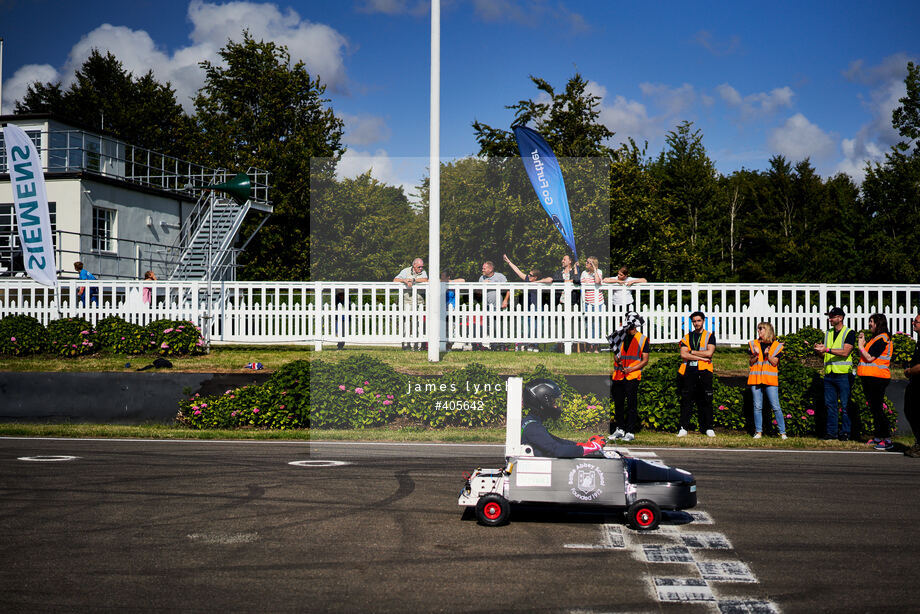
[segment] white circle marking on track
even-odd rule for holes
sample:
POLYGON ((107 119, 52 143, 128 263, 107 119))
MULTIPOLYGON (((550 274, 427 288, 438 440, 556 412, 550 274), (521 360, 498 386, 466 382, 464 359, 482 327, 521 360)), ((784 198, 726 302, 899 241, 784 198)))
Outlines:
POLYGON ((302 467, 332 467, 348 465, 349 463, 344 461, 326 460, 301 460, 299 461, 292 461, 287 464, 302 467))

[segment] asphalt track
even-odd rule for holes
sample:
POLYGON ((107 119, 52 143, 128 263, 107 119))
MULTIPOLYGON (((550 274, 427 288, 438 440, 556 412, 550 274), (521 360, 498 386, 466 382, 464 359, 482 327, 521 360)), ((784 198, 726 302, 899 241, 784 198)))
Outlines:
POLYGON ((3 527, 0 560, 0 609, 4 612, 113 611, 340 612, 752 612, 895 612, 916 611, 920 463, 901 454, 658 449, 632 450, 692 471, 699 482, 699 514, 673 514, 655 534, 634 534, 619 517, 515 507, 509 526, 483 528, 455 504, 465 470, 501 464, 501 446, 0 439, 0 513, 3 527), (75 456, 72 460, 18 460, 49 455, 75 456), (338 461, 346 464, 290 465, 297 461, 338 461), (662 555, 686 562, 656 562, 662 555))

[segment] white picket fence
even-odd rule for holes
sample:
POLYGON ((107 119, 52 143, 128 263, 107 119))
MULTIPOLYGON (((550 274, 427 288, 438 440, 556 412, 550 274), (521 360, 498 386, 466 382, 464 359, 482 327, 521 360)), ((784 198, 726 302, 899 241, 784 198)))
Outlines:
MULTIPOLYGON (((599 288, 605 303, 595 310, 585 304, 584 291, 569 285, 442 283, 438 296, 442 303, 441 339, 445 343, 563 343, 584 342, 599 343, 620 325, 628 308, 638 311, 646 320, 644 331, 654 343, 675 343, 689 328, 688 315, 697 309, 706 313, 707 325, 721 344, 740 345, 755 337, 757 321, 770 321, 780 336, 810 325, 822 329, 826 324, 825 312, 833 305, 846 310, 848 326, 865 329, 869 314, 880 312, 888 316, 891 332, 911 332, 910 320, 920 305, 920 285, 738 284, 650 283, 629 287, 634 302, 629 306, 615 304, 614 293, 622 291, 619 285, 605 284, 599 288), (509 307, 498 308, 507 292, 509 307), (451 305, 446 301, 449 290, 455 295, 451 305)), ((59 293, 23 278, 0 280, 0 315, 28 314, 45 323, 60 317, 82 316, 93 323, 113 314, 140 325, 161 318, 190 320, 200 326, 210 326, 212 343, 275 344, 312 344, 318 351, 328 344, 391 345, 426 341, 425 300, 429 298, 428 284, 420 284, 407 291, 402 284, 361 282, 228 282, 212 284, 210 322, 206 282, 62 281, 59 293), (87 300, 78 300, 77 287, 87 287, 87 300), (152 301, 143 302, 144 287, 151 288, 152 301)))

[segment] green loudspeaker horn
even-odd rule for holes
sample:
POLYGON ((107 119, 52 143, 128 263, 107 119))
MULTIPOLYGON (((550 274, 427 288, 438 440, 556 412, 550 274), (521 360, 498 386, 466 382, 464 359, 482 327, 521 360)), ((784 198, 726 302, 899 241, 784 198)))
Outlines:
POLYGON ((220 191, 230 195, 237 203, 242 204, 248 200, 251 194, 251 181, 247 174, 243 173, 239 173, 228 181, 210 186, 204 189, 220 191))

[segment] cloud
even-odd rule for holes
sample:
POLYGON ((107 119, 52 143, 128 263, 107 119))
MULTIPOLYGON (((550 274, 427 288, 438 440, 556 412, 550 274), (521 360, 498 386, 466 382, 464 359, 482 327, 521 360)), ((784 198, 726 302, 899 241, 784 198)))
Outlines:
POLYGON ((429 162, 429 157, 392 157, 383 149, 378 149, 372 152, 348 149, 343 155, 336 167, 336 175, 338 179, 353 178, 370 170, 373 178, 392 186, 402 187, 410 202, 417 203, 419 198, 417 192, 417 187, 428 174, 427 170, 429 162))
POLYGON ((366 114, 353 115, 341 112, 340 116, 346 125, 343 140, 346 145, 366 145, 386 141, 390 138, 391 132, 382 117, 366 114))
POLYGON ((608 99, 607 88, 593 81, 589 81, 586 88, 586 92, 599 98, 599 121, 608 128, 616 133, 613 139, 616 144, 626 142, 630 137, 639 142, 657 136, 660 131, 659 121, 649 116, 646 106, 640 102, 628 99, 621 95, 614 96, 612 100, 608 99))
POLYGON ((483 21, 492 23, 509 22, 529 27, 535 27, 542 24, 562 25, 571 34, 583 33, 591 28, 583 15, 570 10, 561 3, 552 3, 545 0, 473 0, 474 15, 483 21))
POLYGON ((906 95, 906 87, 904 83, 907 61, 918 61, 902 53, 898 53, 884 59, 877 65, 867 66, 863 60, 855 60, 843 74, 849 81, 871 87, 867 95, 859 95, 863 106, 868 112, 871 118, 860 127, 852 137, 842 139, 841 148, 844 158, 837 164, 836 171, 847 173, 860 183, 865 177, 865 167, 868 162, 882 162, 892 146, 899 142, 900 136, 891 124, 892 113, 894 109, 900 106, 900 99, 906 95))
POLYGON ((417 16, 428 14, 430 11, 430 3, 426 0, 364 0, 358 3, 357 10, 363 13, 380 13, 391 15, 407 14, 417 16))
POLYGON ((725 83, 716 87, 716 91, 720 98, 730 107, 738 110, 743 118, 748 119, 772 113, 782 107, 791 107, 795 95, 793 90, 787 86, 775 88, 769 92, 760 92, 743 96, 731 85, 725 83))
POLYGON ((658 106, 663 108, 666 114, 670 116, 678 116, 689 108, 695 103, 697 96, 695 89, 691 84, 685 83, 679 87, 671 87, 664 84, 646 83, 640 83, 640 89, 644 95, 653 99, 658 106))
POLYGON ((836 152, 835 142, 833 138, 816 125, 812 123, 800 112, 787 119, 783 125, 776 128, 771 132, 768 138, 768 144, 771 151, 781 154, 793 161, 800 161, 807 157, 813 160, 823 160, 828 158, 836 152))
POLYGON ((712 32, 705 30, 699 30, 690 41, 708 50, 711 54, 718 56, 724 56, 733 54, 740 50, 741 46, 741 39, 736 35, 732 35, 726 40, 716 40, 712 32))
POLYGON ((12 114, 16 100, 20 100, 27 93, 28 87, 37 81, 43 83, 56 81, 59 77, 57 70, 48 64, 29 64, 21 67, 8 79, 3 83, 2 94, 2 101, 0 101, 0 114, 12 114))
MULTIPOLYGON (((255 40, 269 40, 288 47, 292 62, 303 61, 312 76, 319 76, 333 91, 344 92, 348 89, 344 60, 348 47, 348 40, 333 28, 303 19, 292 9, 281 11, 276 4, 237 1, 221 4, 192 0, 188 9, 188 18, 192 25, 190 44, 170 52, 158 46, 146 31, 108 24, 104 24, 84 35, 73 47, 59 73, 65 87, 72 83, 76 71, 94 48, 102 52, 111 51, 123 64, 126 69, 138 76, 152 69, 159 82, 169 81, 176 90, 178 100, 186 110, 191 110, 193 97, 204 82, 204 72, 199 65, 202 60, 220 64, 218 52, 230 39, 240 42, 243 30, 248 30, 255 40)), ((26 90, 19 86, 18 98, 26 90)), ((12 101, 13 97, 4 93, 4 99, 12 101)), ((15 81, 24 66, 10 81, 15 81)))

